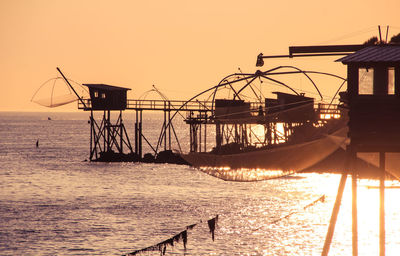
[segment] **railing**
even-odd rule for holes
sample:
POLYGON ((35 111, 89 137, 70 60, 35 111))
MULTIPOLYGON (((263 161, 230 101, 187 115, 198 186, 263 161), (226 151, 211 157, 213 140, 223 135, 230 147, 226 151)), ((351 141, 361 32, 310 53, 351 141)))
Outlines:
POLYGON ((92 106, 91 104, 91 100, 89 99, 80 99, 82 100, 78 100, 78 109, 90 110, 92 106))
POLYGON ((212 101, 192 101, 190 102, 174 100, 127 100, 127 109, 144 110, 172 110, 189 111, 193 111, 206 112, 212 110, 212 101))
POLYGON ((337 119, 341 117, 341 110, 339 109, 337 104, 330 104, 322 103, 318 103, 315 107, 317 113, 320 119, 337 119))
MULTIPOLYGON (((137 110, 150 110, 169 111, 173 111, 177 110, 186 112, 190 113, 191 112, 211 112, 213 105, 211 101, 194 101, 186 102, 188 101, 170 100, 140 100, 128 99, 126 109, 137 110)), ((333 104, 317 103, 314 108, 319 116, 323 119, 335 118, 335 119, 340 117, 341 113, 340 109, 338 109, 337 105, 333 104)), ((260 107, 265 111, 265 107, 263 103, 257 102, 250 102, 250 112, 252 116, 257 116, 260 107)), ((82 101, 78 101, 78 109, 90 110, 92 106, 90 99, 82 99, 82 101)), ((209 117, 212 116, 212 113, 206 115, 209 117)))

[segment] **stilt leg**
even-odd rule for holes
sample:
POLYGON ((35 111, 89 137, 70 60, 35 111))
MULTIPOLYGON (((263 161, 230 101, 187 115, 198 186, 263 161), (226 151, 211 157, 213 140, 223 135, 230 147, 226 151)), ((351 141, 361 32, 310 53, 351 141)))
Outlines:
POLYGON ((340 206, 341 203, 347 177, 347 172, 343 174, 342 175, 339 185, 338 191, 333 209, 329 226, 324 245, 323 250, 321 255, 323 256, 327 256, 328 255, 333 236, 337 218, 339 212, 340 206))
POLYGON ((379 245, 380 256, 385 256, 385 152, 380 152, 380 167, 381 171, 380 182, 380 190, 379 188, 380 194, 380 210, 379 219, 380 217, 379 225, 380 229, 379 234, 380 247, 379 245))
POLYGON ((353 256, 357 256, 358 254, 358 221, 357 200, 357 171, 354 165, 352 164, 353 169, 352 180, 352 248, 353 256))

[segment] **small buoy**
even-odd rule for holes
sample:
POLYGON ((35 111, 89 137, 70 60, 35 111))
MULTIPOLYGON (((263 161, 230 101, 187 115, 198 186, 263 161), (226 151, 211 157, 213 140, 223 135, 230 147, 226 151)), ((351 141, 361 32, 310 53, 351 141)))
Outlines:
POLYGON ((36 146, 38 149, 39 145, 39 138, 36 142, 36 146))

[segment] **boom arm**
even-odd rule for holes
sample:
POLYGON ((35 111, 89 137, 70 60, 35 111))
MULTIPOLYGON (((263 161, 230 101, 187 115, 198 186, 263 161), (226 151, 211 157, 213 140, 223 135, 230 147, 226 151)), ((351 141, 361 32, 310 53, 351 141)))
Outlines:
POLYGON ((309 46, 293 46, 289 47, 289 55, 276 55, 264 56, 261 52, 257 57, 256 66, 263 66, 264 64, 263 58, 283 58, 304 57, 327 56, 347 55, 351 53, 362 49, 369 46, 362 43, 362 45, 331 45, 309 46))
POLYGON ((73 87, 71 85, 68 80, 61 71, 58 67, 56 68, 57 70, 62 76, 65 81, 68 85, 73 91, 78 98, 84 106, 84 108, 87 108, 86 104, 84 102, 81 98, 77 93, 73 87))

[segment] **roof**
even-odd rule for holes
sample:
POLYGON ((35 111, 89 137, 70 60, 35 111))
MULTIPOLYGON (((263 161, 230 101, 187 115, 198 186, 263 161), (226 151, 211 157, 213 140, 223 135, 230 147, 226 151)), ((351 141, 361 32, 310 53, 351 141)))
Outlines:
POLYGON ((338 62, 342 62, 344 64, 354 63, 357 64, 375 64, 382 63, 394 65, 393 64, 400 65, 400 45, 375 45, 362 49, 337 60, 338 62))
POLYGON ((126 90, 132 90, 129 88, 127 88, 115 86, 104 84, 82 84, 88 87, 90 89, 109 90, 107 91, 111 91, 126 90))
POLYGON ((279 97, 292 98, 301 98, 299 97, 306 99, 314 100, 314 98, 307 97, 303 95, 299 94, 299 95, 287 93, 277 91, 273 92, 271 92, 279 97))

